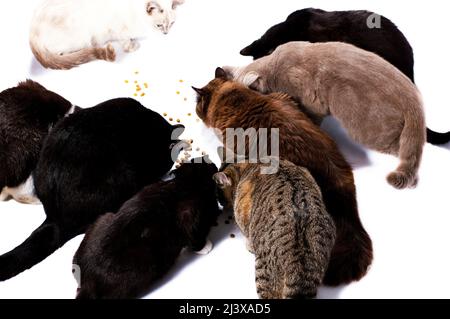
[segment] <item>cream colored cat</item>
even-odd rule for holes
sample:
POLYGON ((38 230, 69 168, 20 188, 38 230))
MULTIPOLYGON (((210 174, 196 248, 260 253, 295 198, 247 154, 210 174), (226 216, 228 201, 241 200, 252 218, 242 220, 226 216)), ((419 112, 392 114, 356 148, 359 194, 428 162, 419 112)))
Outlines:
POLYGON ((176 18, 175 9, 185 0, 49 0, 45 0, 36 10, 31 24, 30 39, 30 45, 34 55, 44 67, 54 69, 68 69, 98 59, 109 61, 114 61, 116 56, 112 42, 120 42, 125 52, 135 51, 139 46, 138 39, 145 37, 153 27, 167 35, 176 18))
POLYGON ((389 183, 396 188, 414 187, 418 180, 417 176, 426 135, 425 120, 421 96, 417 88, 403 73, 376 54, 362 50, 352 45, 338 42, 321 43, 291 42, 280 46, 269 56, 264 57, 243 68, 224 67, 230 77, 262 93, 281 92, 289 94, 302 104, 301 108, 318 124, 328 115, 334 116, 345 128, 354 140, 378 151, 399 156, 401 161, 399 167, 387 177, 389 183))

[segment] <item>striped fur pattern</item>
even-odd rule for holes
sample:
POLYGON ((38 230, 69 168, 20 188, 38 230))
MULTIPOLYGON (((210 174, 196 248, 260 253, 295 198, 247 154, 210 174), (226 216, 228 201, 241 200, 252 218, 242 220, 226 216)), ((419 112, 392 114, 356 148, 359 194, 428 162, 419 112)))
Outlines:
POLYGON ((281 161, 278 173, 270 175, 264 175, 260 174, 261 164, 238 164, 227 166, 223 172, 216 175, 216 181, 223 189, 230 188, 225 197, 225 205, 232 205, 237 223, 248 241, 248 247, 256 256, 256 285, 258 294, 262 299, 309 298, 316 296, 318 286, 322 283, 329 261, 336 235, 335 225, 324 205, 320 189, 308 171, 287 161, 281 161))
POLYGON ((328 285, 335 286, 361 279, 367 272, 373 257, 371 240, 360 220, 358 211, 354 181, 352 169, 345 159, 332 139, 318 127, 311 122, 305 114, 299 111, 298 105, 286 95, 276 93, 265 95, 252 90, 239 83, 225 79, 223 70, 217 69, 216 78, 203 88, 196 90, 199 95, 196 112, 208 127, 215 128, 224 134, 227 128, 241 128, 245 130, 249 128, 279 128, 279 150, 280 158, 291 162, 299 166, 307 168, 316 181, 321 190, 327 210, 334 220, 337 230, 337 238, 324 282, 328 285))

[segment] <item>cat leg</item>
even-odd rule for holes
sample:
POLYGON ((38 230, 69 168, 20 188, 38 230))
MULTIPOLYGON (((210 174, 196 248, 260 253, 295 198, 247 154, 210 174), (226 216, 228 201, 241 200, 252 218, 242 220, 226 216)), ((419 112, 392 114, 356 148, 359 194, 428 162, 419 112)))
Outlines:
POLYGON ((255 251, 252 243, 248 238, 246 241, 246 247, 249 252, 253 254, 255 254, 255 251))
POLYGON ((7 192, 18 202, 26 204, 32 204, 36 205, 41 204, 40 200, 36 197, 35 192, 33 177, 31 175, 24 183, 14 188, 7 188, 7 192))
POLYGON ((6 201, 10 196, 7 190, 9 189, 6 187, 4 187, 1 192, 0 195, 0 201, 6 201))
POLYGON ((213 247, 213 246, 212 242, 208 239, 207 239, 205 244, 204 246, 201 250, 197 251, 195 251, 195 254, 200 255, 206 255, 210 253, 213 247))
POLYGON ((280 298, 276 295, 275 290, 271 283, 271 277, 274 275, 270 271, 267 264, 266 264, 261 256, 256 255, 255 268, 255 279, 256 287, 258 295, 261 299, 275 299, 280 298))
POLYGON ((140 43, 135 39, 130 39, 121 42, 121 45, 124 51, 128 53, 133 52, 139 49, 140 45, 140 43))

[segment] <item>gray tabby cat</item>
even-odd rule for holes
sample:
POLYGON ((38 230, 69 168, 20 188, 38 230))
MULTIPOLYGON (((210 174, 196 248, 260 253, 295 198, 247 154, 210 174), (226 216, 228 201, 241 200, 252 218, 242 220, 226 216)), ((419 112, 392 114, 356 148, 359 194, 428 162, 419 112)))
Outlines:
POLYGON ((221 172, 213 176, 221 191, 221 200, 226 208, 233 208, 236 222, 247 239, 247 247, 256 257, 256 285, 258 294, 262 299, 309 298, 316 296, 317 290, 324 277, 336 236, 335 226, 324 205, 320 189, 308 171, 287 161, 281 161, 279 170, 276 174, 268 175, 261 174, 262 165, 245 163, 229 165, 221 172))

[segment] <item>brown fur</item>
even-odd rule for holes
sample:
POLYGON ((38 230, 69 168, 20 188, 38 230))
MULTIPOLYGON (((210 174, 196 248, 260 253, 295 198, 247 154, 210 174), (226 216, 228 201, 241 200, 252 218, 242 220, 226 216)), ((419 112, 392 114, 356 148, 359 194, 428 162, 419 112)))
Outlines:
POLYGON ((372 246, 371 241, 359 219, 356 198, 356 193, 352 170, 350 166, 339 151, 334 141, 310 121, 306 115, 298 111, 298 106, 285 95, 276 94, 264 95, 254 91, 238 83, 224 79, 220 72, 204 89, 196 89, 200 93, 197 109, 197 113, 207 126, 215 128, 224 133, 226 128, 280 128, 280 157, 309 170, 321 188, 328 211, 333 218, 338 232, 336 243, 332 253, 331 262, 325 278, 325 284, 336 285, 357 280, 364 276, 372 260, 372 246))
POLYGON ((327 114, 337 118, 355 141, 381 152, 399 156, 401 162, 397 169, 388 176, 387 181, 396 188, 414 187, 418 179, 418 171, 426 138, 425 118, 420 94, 415 85, 402 72, 374 53, 368 52, 349 44, 335 42, 325 43, 291 42, 278 47, 273 54, 256 61, 243 69, 232 71, 234 78, 262 92, 284 92, 292 96, 301 103, 305 112, 319 124, 327 114))
POLYGON ((115 61, 116 55, 114 47, 110 44, 109 44, 104 47, 95 47, 82 49, 71 53, 63 54, 55 54, 46 49, 35 46, 31 40, 30 42, 30 46, 33 53, 36 58, 45 68, 67 70, 88 62, 99 59, 111 62, 115 61))

